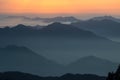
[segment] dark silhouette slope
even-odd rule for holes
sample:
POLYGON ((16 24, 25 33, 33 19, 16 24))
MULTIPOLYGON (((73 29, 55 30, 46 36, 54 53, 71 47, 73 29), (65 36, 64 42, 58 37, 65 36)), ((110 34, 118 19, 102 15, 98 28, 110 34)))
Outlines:
POLYGON ((110 71, 114 71, 118 64, 119 63, 115 63, 108 60, 99 58, 100 57, 90 56, 86 56, 88 57, 84 57, 80 59, 75 62, 72 63, 67 66, 67 70, 68 68, 70 72, 73 73, 84 73, 95 74, 104 75, 108 75, 106 74, 110 71))
POLYGON ((3 72, 5 73, 0 73, 0 80, 105 80, 105 77, 97 76, 98 75, 84 74, 85 75, 77 74, 66 74, 62 76, 58 77, 42 77, 30 74, 26 73, 16 72, 3 72))
POLYGON ((8 46, 4 48, 0 48, 0 71, 21 71, 35 74, 42 75, 57 75, 61 73, 60 71, 62 68, 62 66, 52 61, 45 58, 44 57, 37 54, 29 49, 25 47, 12 46, 8 46))
POLYGON ((40 54, 41 54, 47 58, 51 59, 63 64, 67 64, 75 61, 81 57, 83 56, 94 55, 94 54, 112 60, 117 61, 119 60, 120 44, 112 41, 103 37, 97 35, 92 32, 80 29, 71 25, 67 25, 59 23, 54 23, 47 26, 43 26, 45 27, 41 29, 34 29, 29 26, 21 25, 16 26, 11 28, 1 28, 0 31, 0 46, 12 45, 10 44, 25 46, 40 54), (117 55, 117 57, 114 57, 114 55, 117 55), (108 56, 109 54, 109 58, 108 56))
POLYGON ((76 22, 78 23, 75 23, 71 24, 82 29, 91 31, 97 34, 102 36, 107 37, 114 40, 118 38, 119 40, 120 36, 119 38, 120 31, 119 33, 120 29, 120 23, 114 20, 110 19, 101 19, 103 20, 89 19, 91 20, 76 22))
POLYGON ((111 74, 111 71, 108 75, 107 79, 105 80, 120 80, 120 65, 114 74, 113 71, 111 74))

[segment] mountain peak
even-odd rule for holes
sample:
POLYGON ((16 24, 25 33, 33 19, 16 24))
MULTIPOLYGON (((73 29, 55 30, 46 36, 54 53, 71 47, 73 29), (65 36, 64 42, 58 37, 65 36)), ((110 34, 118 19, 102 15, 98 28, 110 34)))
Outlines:
POLYGON ((21 24, 19 24, 15 27, 23 27, 24 26, 25 28, 25 25, 21 24))
POLYGON ((65 31, 63 32, 70 31, 68 32, 75 31, 80 31, 80 29, 71 25, 63 24, 58 22, 54 22, 56 23, 53 23, 41 29, 44 30, 53 31, 58 32, 65 31))
POLYGON ((117 21, 118 19, 112 16, 102 16, 98 17, 95 17, 90 20, 95 20, 99 21, 104 20, 108 20, 117 21))
POLYGON ((19 24, 15 26, 14 25, 13 29, 22 29, 26 28, 26 26, 22 24, 19 24))
POLYGON ((19 24, 11 28, 14 30, 22 30, 31 29, 31 26, 27 26, 22 24, 19 24))
POLYGON ((115 66, 116 68, 117 63, 114 63, 108 60, 104 59, 94 56, 88 56, 86 57, 80 58, 80 59, 73 63, 69 65, 69 68, 68 68, 71 72, 78 73, 80 72, 81 73, 97 74, 102 75, 106 75, 109 71, 114 70, 115 66))
POLYGON ((59 22, 55 22, 49 25, 53 26, 54 24, 54 26, 61 25, 65 25, 59 22))
POLYGON ((113 62, 106 59, 104 59, 99 57, 93 56, 95 55, 91 55, 89 56, 83 57, 81 58, 77 61, 74 63, 78 62, 76 63, 80 62, 85 63, 95 63, 97 64, 100 63, 98 64, 103 63, 113 63, 113 62))

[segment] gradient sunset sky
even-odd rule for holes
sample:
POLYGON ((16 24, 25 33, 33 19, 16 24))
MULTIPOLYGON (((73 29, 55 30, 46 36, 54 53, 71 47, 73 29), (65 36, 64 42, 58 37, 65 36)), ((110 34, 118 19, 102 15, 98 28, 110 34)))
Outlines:
POLYGON ((61 14, 59 13, 64 14, 102 14, 119 15, 120 13, 120 0, 0 0, 0 14, 19 14, 23 13, 22 14, 26 13, 39 14, 61 14))

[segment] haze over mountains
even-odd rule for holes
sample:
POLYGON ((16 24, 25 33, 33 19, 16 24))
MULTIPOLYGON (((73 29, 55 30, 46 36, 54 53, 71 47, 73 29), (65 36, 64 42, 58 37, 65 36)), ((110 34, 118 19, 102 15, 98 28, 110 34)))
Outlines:
POLYGON ((10 46, 8 46, 4 48, 0 48, 0 70, 1 72, 6 71, 20 71, 30 73, 41 75, 57 75, 59 74, 60 76, 61 72, 60 73, 61 69, 64 71, 61 65, 58 64, 53 61, 49 60, 44 57, 40 55, 25 47, 21 47, 12 45, 10 46))
POLYGON ((61 65, 53 61, 49 60, 46 58, 40 55, 39 55, 31 50, 25 47, 16 46, 12 45, 2 48, 0 48, 0 70, 1 72, 10 71, 18 71, 28 73, 34 74, 42 76, 55 76, 62 75, 67 73, 71 73, 78 74, 78 73, 83 74, 94 74, 99 75, 106 76, 109 71, 114 71, 115 69, 118 65, 118 63, 115 63, 108 60, 103 59, 93 56, 89 56, 81 58, 73 63, 70 64, 65 66, 63 65, 61 65))
POLYGON ((3 16, 1 17, 0 15, 0 25, 1 27, 8 26, 14 26, 18 24, 33 25, 46 25, 56 22, 60 22, 66 24, 68 24, 79 21, 79 19, 75 19, 77 18, 71 16, 65 17, 60 16, 51 18, 45 18, 37 17, 33 17, 19 16, 3 16))
POLYGON ((118 65, 119 64, 105 59, 104 59, 94 56, 88 56, 81 58, 78 60, 74 62, 67 66, 69 67, 67 68, 69 71, 69 73, 82 73, 86 74, 85 73, 91 74, 95 74, 102 75, 100 74, 106 75, 110 70, 110 72, 115 71, 115 67, 116 69, 118 65))
MULTIPOLYGON (((9 26, 14 26, 18 24, 31 25, 46 25, 56 22, 60 22, 66 24, 68 24, 81 21, 85 21, 89 20, 89 19, 85 20, 82 20, 82 19, 71 16, 63 16, 65 17, 61 16, 52 17, 48 18, 40 17, 24 16, 15 16, 10 15, 6 16, 0 16, 0 27, 9 26)), ((91 18, 91 20, 102 20, 106 19, 111 20, 118 22, 120 22, 120 19, 118 18, 117 18, 110 16, 101 16, 99 17, 95 17, 91 18)))
POLYGON ((100 16, 98 17, 94 17, 89 20, 93 20, 97 21, 106 20, 112 20, 113 21, 120 22, 120 19, 118 18, 117 18, 110 16, 100 16))
POLYGON ((75 26, 81 28, 79 29, 83 29, 94 32, 95 33, 98 35, 106 37, 112 40, 120 42, 119 32, 120 28, 119 25, 120 27, 120 19, 118 18, 117 18, 110 16, 106 16, 94 17, 90 19, 86 20, 77 19, 77 18, 71 16, 65 17, 60 17, 62 16, 50 18, 33 17, 19 16, 0 16, 0 25, 1 27, 10 26, 12 27, 13 26, 20 24, 30 25, 34 27, 35 28, 39 29, 47 25, 51 24, 55 22, 58 22, 66 24, 71 24, 75 26))
POLYGON ((120 43, 120 36, 119 38, 120 31, 119 33, 120 29, 120 20, 112 17, 98 17, 85 21, 80 21, 72 24, 75 26, 81 28, 79 29, 83 29, 86 30, 91 31, 101 36, 107 37, 108 38, 112 40, 119 41, 120 43))
POLYGON ((68 64, 77 60, 81 57, 91 55, 96 55, 101 57, 104 58, 110 59, 110 60, 118 62, 119 60, 120 44, 116 42, 110 40, 104 37, 99 36, 95 34, 92 32, 80 29, 71 25, 67 25, 59 23, 54 23, 40 29, 36 29, 30 26, 20 25, 10 28, 9 27, 3 28, 0 29, 0 34, 1 39, 0 40, 0 44, 1 46, 12 45, 12 44, 17 45, 25 46, 42 55, 49 59, 56 61, 62 64, 68 64), (108 56, 109 54, 109 58, 108 56))
MULTIPOLYGON (((87 73, 101 75, 106 75, 110 71, 114 71, 114 70, 118 65, 120 58, 119 59, 120 53, 120 43, 118 42, 113 41, 111 40, 119 39, 119 34, 120 26, 119 19, 110 16, 98 17, 93 18, 85 21, 79 20, 73 17, 63 17, 49 18, 51 19, 45 18, 30 18, 22 16, 9 16, 9 17, 5 19, 9 22, 8 18, 10 18, 10 20, 15 19, 13 20, 20 19, 25 22, 26 22, 26 20, 31 23, 30 21, 43 21, 51 24, 44 26, 39 25, 33 26, 34 25, 28 26, 21 24, 14 26, 0 28, 0 47, 4 47, 0 49, 0 70, 3 71, 21 71, 35 74, 44 75, 60 75, 66 73, 87 73), (18 45, 16 46, 7 46, 9 45, 18 45), (26 46, 24 47, 18 47, 20 46, 26 46), (90 55, 95 55, 93 56, 88 56, 90 55)), ((2 20, 4 21, 4 19, 0 19, 2 20)))

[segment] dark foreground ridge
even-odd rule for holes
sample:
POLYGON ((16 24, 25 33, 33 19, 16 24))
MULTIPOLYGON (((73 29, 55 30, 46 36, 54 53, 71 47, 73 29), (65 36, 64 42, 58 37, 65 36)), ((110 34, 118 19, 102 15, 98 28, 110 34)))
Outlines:
POLYGON ((108 74, 107 80, 120 80, 120 65, 115 73, 113 73, 113 72, 108 74))
POLYGON ((0 73, 0 80, 105 80, 106 78, 105 77, 101 77, 96 75, 86 74, 83 75, 79 74, 69 74, 69 73, 59 77, 42 77, 30 74, 26 73, 18 72, 3 72, 5 73, 0 73))

